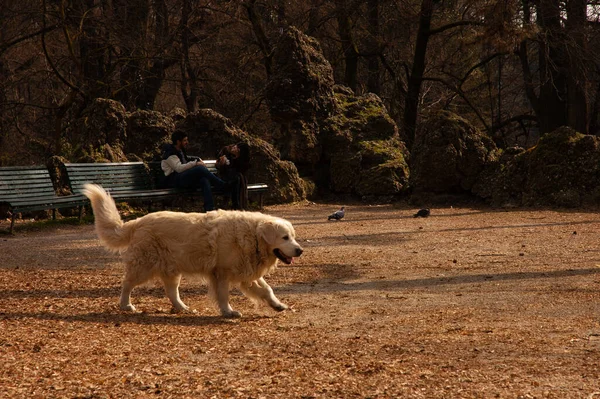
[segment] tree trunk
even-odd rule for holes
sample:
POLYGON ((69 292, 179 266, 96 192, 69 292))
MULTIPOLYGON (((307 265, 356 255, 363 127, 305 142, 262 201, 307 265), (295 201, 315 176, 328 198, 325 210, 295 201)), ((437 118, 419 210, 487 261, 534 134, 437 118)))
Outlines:
POLYGON ((247 9, 248 20, 250 20, 257 43, 264 57, 264 64, 267 76, 271 76, 272 72, 272 47, 267 35, 260 11, 256 8, 260 8, 256 4, 256 0, 252 0, 243 6, 247 9))
POLYGON ((540 114, 538 115, 540 127, 540 133, 547 133, 567 124, 567 108, 566 104, 567 94, 565 60, 562 48, 564 44, 564 38, 561 31, 559 0, 540 0, 538 7, 538 23, 541 28, 543 36, 540 42, 539 50, 540 79, 541 83, 539 99, 540 103, 540 114))
POLYGON ((136 109, 139 102, 138 98, 142 88, 142 81, 145 57, 143 50, 146 42, 147 30, 147 25, 150 5, 148 0, 113 0, 114 10, 114 15, 120 17, 118 20, 119 25, 123 32, 118 45, 121 51, 121 58, 125 61, 120 73, 120 86, 115 97, 119 101, 129 110, 136 109))
POLYGON ((566 50, 570 60, 567 84, 568 94, 568 106, 567 115, 568 125, 579 132, 586 134, 589 130, 589 104, 587 94, 589 86, 585 69, 589 62, 586 56, 586 38, 585 31, 587 24, 587 0, 571 0, 567 2, 567 20, 565 25, 566 33, 570 39, 566 50))
POLYGON ((410 149, 414 143, 421 86, 426 64, 426 56, 428 43, 430 35, 431 20, 433 11, 433 4, 434 0, 423 0, 421 5, 420 18, 411 72, 408 78, 407 91, 404 114, 404 131, 407 147, 410 149))
POLYGON ((308 21, 308 26, 306 31, 306 35, 313 36, 319 27, 321 22, 320 19, 320 6, 321 0, 311 0, 311 4, 309 12, 308 21))
POLYGON ((368 58, 368 76, 367 85, 368 91, 379 95, 381 90, 380 86, 379 73, 380 66, 379 63, 379 55, 380 51, 379 46, 379 0, 368 0, 368 24, 371 47, 368 58))
POLYGON ((190 37, 189 16, 192 10, 191 0, 183 0, 182 11, 182 15, 180 29, 182 33, 182 44, 180 65, 181 75, 181 84, 180 88, 188 113, 192 113, 196 111, 197 100, 199 93, 197 77, 196 71, 191 64, 189 55, 190 45, 190 37))
MULTIPOLYGON (((70 23, 64 27, 65 39, 68 43, 69 47, 73 46, 72 39, 77 36, 79 53, 76 63, 80 66, 82 85, 89 99, 101 97, 106 97, 110 95, 109 85, 105 84, 106 74, 106 60, 108 56, 108 50, 105 45, 107 38, 102 36, 103 30, 98 19, 94 15, 94 0, 84 0, 86 1, 74 2, 70 15, 65 16, 70 23)), ((66 14, 64 7, 61 11, 66 14)))
POLYGON ((336 12, 338 24, 338 30, 344 55, 345 65, 345 72, 344 83, 354 91, 356 92, 357 88, 358 55, 358 53, 353 39, 351 23, 348 13, 345 0, 336 0, 336 12))
POLYGON ((600 129, 598 117, 600 114, 600 83, 597 82, 595 91, 594 100, 591 105, 590 115, 591 115, 589 127, 589 134, 600 136, 600 129))
POLYGON ((154 108, 154 104, 165 77, 165 69, 176 62, 173 61, 167 62, 162 53, 166 47, 166 41, 169 36, 168 19, 168 9, 165 0, 153 0, 152 5, 155 17, 155 29, 154 36, 153 51, 159 55, 152 57, 146 56, 144 61, 147 67, 143 72, 142 76, 143 80, 140 83, 140 92, 136 100, 136 107, 139 109, 149 110, 154 108))

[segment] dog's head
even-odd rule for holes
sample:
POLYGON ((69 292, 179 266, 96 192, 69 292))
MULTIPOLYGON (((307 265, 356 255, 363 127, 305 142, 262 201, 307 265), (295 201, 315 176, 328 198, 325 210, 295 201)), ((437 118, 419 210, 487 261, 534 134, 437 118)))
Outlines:
POLYGON ((293 258, 299 256, 303 253, 303 249, 297 242, 295 238, 295 232, 291 223, 283 219, 275 218, 274 219, 260 223, 258 230, 259 235, 267 244, 270 250, 278 259, 287 264, 291 264, 293 262, 293 258))

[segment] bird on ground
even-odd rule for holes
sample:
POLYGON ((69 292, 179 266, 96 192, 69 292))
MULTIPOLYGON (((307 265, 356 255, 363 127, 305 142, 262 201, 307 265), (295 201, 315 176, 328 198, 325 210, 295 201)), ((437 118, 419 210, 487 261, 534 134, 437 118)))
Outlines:
POLYGON ((424 218, 429 216, 430 214, 430 209, 428 208, 423 208, 425 209, 421 209, 415 214, 414 215, 415 219, 417 217, 424 217, 424 218))
POLYGON ((341 208, 330 215, 328 216, 328 220, 341 220, 345 215, 345 208, 343 205, 341 208))

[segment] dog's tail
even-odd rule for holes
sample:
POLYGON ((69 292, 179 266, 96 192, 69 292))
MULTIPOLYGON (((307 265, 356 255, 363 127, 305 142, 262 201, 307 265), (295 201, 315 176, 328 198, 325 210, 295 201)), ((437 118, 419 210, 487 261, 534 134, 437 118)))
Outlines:
POLYGON ((129 244, 132 231, 131 226, 131 222, 124 224, 119 214, 114 201, 108 192, 105 191, 101 186, 93 184, 85 184, 82 192, 90 200, 95 219, 95 228, 98 236, 103 245, 109 249, 116 251, 126 248, 129 244))

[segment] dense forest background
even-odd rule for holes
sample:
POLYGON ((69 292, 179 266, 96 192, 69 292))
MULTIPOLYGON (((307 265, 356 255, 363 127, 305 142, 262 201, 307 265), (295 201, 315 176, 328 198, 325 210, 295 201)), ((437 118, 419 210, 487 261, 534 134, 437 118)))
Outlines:
POLYGON ((45 155, 60 155, 67 126, 95 97, 119 100, 129 111, 150 109, 168 113, 177 106, 191 112, 204 108, 212 108, 252 135, 271 141, 275 127, 264 98, 272 70, 272 55, 285 26, 291 25, 317 40, 333 69, 336 83, 349 87, 358 95, 370 92, 378 95, 399 127, 401 136, 409 151, 421 121, 432 111, 443 109, 457 113, 492 138, 499 148, 533 145, 540 135, 566 125, 581 133, 598 135, 600 102, 599 1, 571 0, 330 0, 285 1, 281 0, 210 1, 206 0, 3 0, 0 12, 0 165, 29 163, 42 148, 45 155))

